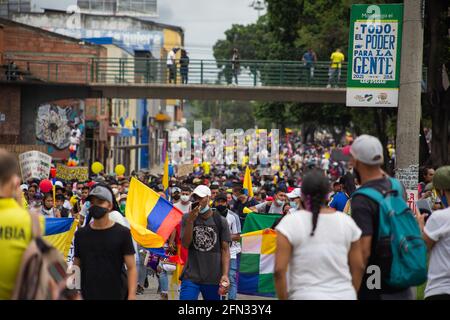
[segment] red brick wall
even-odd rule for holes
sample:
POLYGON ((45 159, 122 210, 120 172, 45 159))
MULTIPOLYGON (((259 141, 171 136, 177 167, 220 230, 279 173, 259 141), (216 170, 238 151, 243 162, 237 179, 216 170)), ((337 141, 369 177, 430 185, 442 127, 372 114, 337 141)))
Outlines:
POLYGON ((32 28, 13 23, 5 22, 4 24, 4 52, 6 58, 11 57, 21 69, 30 71, 32 75, 46 81, 69 82, 77 83, 90 81, 91 77, 91 59, 97 57, 106 57, 106 48, 99 46, 82 44, 77 40, 68 38, 47 32, 43 30, 32 28), (48 61, 59 61, 58 63, 48 61))
POLYGON ((6 121, 0 121, 0 143, 14 143, 15 139, 20 133, 20 87, 5 85, 0 85, 0 117, 4 116, 6 121))
POLYGON ((1 23, 0 26, 0 64, 3 64, 3 59, 4 43, 4 27, 1 23))

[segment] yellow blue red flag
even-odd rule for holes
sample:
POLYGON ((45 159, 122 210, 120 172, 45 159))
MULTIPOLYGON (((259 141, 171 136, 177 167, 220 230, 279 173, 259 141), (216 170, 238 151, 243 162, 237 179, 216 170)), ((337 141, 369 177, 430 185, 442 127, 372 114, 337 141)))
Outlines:
POLYGON ((67 258, 75 232, 77 227, 78 221, 73 218, 45 218, 45 234, 43 238, 46 241, 57 249, 63 254, 65 259, 67 258))
POLYGON ((249 167, 247 165, 246 169, 243 183, 243 187, 244 191, 248 196, 252 197, 254 196, 252 184, 251 176, 249 167))
POLYGON ((130 223, 131 231, 134 240, 144 248, 161 248, 167 240, 173 231, 181 221, 182 216, 182 212, 161 196, 150 188, 133 177, 130 183, 126 206, 126 217, 130 223))
POLYGON ((168 199, 168 195, 169 179, 169 161, 168 152, 166 152, 165 159, 164 168, 164 172, 162 180, 163 187, 164 189, 164 193, 166 194, 166 198, 168 199))

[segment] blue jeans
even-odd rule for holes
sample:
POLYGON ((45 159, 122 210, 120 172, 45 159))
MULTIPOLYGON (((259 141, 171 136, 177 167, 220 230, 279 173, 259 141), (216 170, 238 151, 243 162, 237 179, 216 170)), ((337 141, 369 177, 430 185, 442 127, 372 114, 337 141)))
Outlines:
POLYGON ((138 272, 138 283, 140 286, 144 286, 144 283, 148 273, 147 272, 147 266, 144 265, 144 256, 143 258, 140 252, 139 252, 141 248, 139 247, 138 246, 138 251, 136 255, 136 261, 138 272))
POLYGON ((200 291, 204 300, 220 300, 220 297, 218 293, 219 285, 206 285, 193 283, 192 281, 186 280, 181 281, 180 294, 180 300, 198 300, 199 295, 200 291))
POLYGON ((169 289, 168 278, 167 272, 164 270, 162 270, 159 274, 159 284, 160 292, 163 293, 168 293, 169 289))
POLYGON ((236 300, 237 290, 237 259, 235 258, 230 260, 229 274, 230 286, 228 296, 229 301, 230 300, 236 300))

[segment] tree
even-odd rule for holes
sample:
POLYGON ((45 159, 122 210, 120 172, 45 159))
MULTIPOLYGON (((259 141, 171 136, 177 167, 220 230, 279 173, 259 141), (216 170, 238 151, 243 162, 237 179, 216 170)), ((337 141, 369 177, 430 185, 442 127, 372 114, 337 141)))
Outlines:
POLYGON ((432 121, 432 150, 431 163, 435 166, 441 166, 449 162, 448 153, 449 134, 448 125, 449 110, 450 104, 450 91, 449 87, 445 88, 443 81, 443 73, 448 78, 448 71, 450 67, 450 42, 448 34, 449 25, 447 16, 448 10, 450 4, 448 0, 430 0, 426 2, 426 12, 427 10, 424 39, 424 60, 427 66, 427 92, 424 107, 430 110, 432 121))
POLYGON ((207 100, 203 101, 193 100, 185 108, 186 112, 189 113, 189 120, 187 124, 187 127, 192 133, 194 128, 194 120, 202 122, 203 129, 216 128, 224 132, 227 129, 241 129, 246 130, 255 127, 256 121, 254 114, 254 107, 251 102, 243 101, 217 101, 207 100))
MULTIPOLYGON (((233 48, 237 47, 240 51, 243 59, 270 60, 300 60, 303 52, 308 48, 312 48, 317 54, 319 60, 328 61, 330 54, 335 48, 340 47, 344 53, 348 52, 348 29, 351 4, 360 3, 360 0, 267 0, 267 14, 254 23, 246 26, 236 25, 226 32, 226 39, 218 41, 214 47, 215 59, 229 59, 233 48)), ((428 156, 428 149, 423 132, 423 124, 432 120, 432 158, 428 160, 437 166, 448 162, 449 134, 448 123, 450 100, 450 89, 444 86, 443 78, 448 78, 448 71, 450 67, 450 41, 448 36, 449 22, 447 15, 450 0, 427 0, 426 5, 424 63, 427 67, 427 93, 423 103, 421 146, 420 164, 426 163, 428 156)), ((346 108, 341 105, 321 105, 282 103, 258 103, 255 113, 258 120, 269 125, 273 123, 280 128, 293 125, 302 125, 310 136, 319 125, 328 129, 338 138, 349 129, 359 134, 370 133, 379 137, 385 147, 390 138, 395 138, 396 109, 388 109, 346 108)), ((399 0, 364 0, 365 4, 397 3, 399 0)), ((261 73, 262 80, 264 70, 254 70, 261 73)))

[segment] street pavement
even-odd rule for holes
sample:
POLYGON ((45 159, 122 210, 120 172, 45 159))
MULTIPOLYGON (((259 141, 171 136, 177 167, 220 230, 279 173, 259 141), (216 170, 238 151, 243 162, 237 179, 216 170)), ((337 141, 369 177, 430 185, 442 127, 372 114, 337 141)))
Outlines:
MULTIPOLYGON (((148 276, 149 283, 149 287, 145 289, 145 291, 143 295, 137 295, 137 300, 160 300, 160 296, 161 295, 157 294, 158 284, 157 278, 152 276, 148 276)), ((273 298, 268 298, 264 297, 252 296, 238 294, 237 297, 238 300, 276 300, 273 298)), ((169 292, 169 300, 178 300, 178 292, 177 292, 173 290, 169 292)), ((169 279, 169 287, 170 285, 170 277, 169 279)), ((199 299, 201 299, 201 293, 199 299)), ((169 290, 171 289, 170 287, 169 290)))

